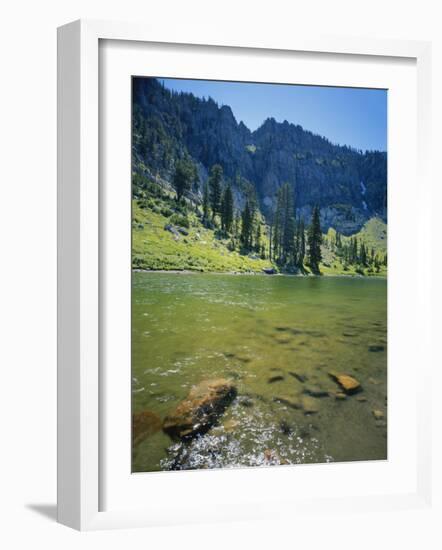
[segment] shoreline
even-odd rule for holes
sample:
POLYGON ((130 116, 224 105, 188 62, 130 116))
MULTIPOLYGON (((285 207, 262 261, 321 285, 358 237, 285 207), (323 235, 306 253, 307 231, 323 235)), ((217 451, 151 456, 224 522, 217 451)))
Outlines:
POLYGON ((289 277, 309 278, 311 277, 320 278, 324 277, 329 278, 341 278, 364 279, 380 279, 387 280, 388 276, 373 275, 373 276, 354 274, 350 274, 346 275, 342 274, 328 274, 324 273, 319 275, 309 274, 305 275, 301 274, 281 273, 269 274, 262 272, 242 272, 226 271, 222 272, 214 271, 182 270, 160 270, 148 269, 132 268, 132 273, 152 273, 165 274, 188 275, 219 275, 242 276, 253 276, 276 277, 280 276, 289 277))

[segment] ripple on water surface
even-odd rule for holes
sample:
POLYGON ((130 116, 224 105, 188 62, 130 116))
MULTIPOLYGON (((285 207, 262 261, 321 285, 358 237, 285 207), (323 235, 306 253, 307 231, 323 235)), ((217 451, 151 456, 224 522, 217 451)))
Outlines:
POLYGON ((132 335, 133 411, 151 410, 162 419, 186 396, 193 385, 212 378, 231 378, 237 387, 238 397, 209 432, 186 443, 174 443, 162 432, 156 433, 133 449, 133 471, 250 466, 350 460, 386 459, 387 443, 387 348, 386 281, 377 279, 314 278, 134 273, 133 281, 132 335), (330 371, 342 372, 357 378, 362 383, 361 396, 338 396, 340 389, 329 375, 330 371), (314 401, 311 414, 286 404, 301 402, 306 397, 314 401), (245 398, 249 400, 249 406, 243 406, 245 398))

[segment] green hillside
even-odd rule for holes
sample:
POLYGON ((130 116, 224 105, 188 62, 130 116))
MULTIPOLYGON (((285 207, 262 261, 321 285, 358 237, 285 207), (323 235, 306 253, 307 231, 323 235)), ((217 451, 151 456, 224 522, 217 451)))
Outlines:
POLYGON ((134 268, 156 270, 180 270, 226 272, 262 272, 262 269, 271 267, 271 263, 267 260, 260 259, 256 254, 242 255, 237 251, 228 250, 229 239, 216 238, 214 230, 205 228, 194 213, 188 214, 185 218, 189 227, 182 227, 178 224, 172 223, 176 218, 158 213, 149 208, 140 208, 136 201, 133 201, 133 230, 132 259, 134 268), (173 233, 165 227, 170 225, 177 233, 173 233), (178 228, 188 233, 187 236, 179 232, 178 228))
MULTIPOLYGON (((189 207, 175 206, 175 200, 172 194, 153 200, 143 201, 133 200, 132 229, 132 265, 134 269, 155 270, 183 270, 209 272, 261 273, 265 269, 273 268, 280 271, 277 265, 270 261, 267 253, 264 260, 258 252, 242 253, 236 246, 233 250, 231 237, 225 238, 220 230, 205 227, 201 221, 200 207, 195 206, 189 207)), ((371 265, 363 267, 356 264, 350 265, 340 257, 336 247, 336 231, 331 229, 324 235, 321 250, 323 258, 319 268, 323 275, 350 275, 386 276, 388 268, 382 264, 377 272, 371 265)), ((369 252, 372 248, 375 254, 384 257, 387 245, 387 225, 379 218, 372 218, 364 226, 355 236, 360 244, 364 242, 369 252)), ((262 221, 261 242, 264 250, 269 251, 268 229, 262 221)), ((352 237, 341 236, 344 245, 349 243, 352 237)), ((309 275, 310 269, 305 264, 304 273, 309 275)))

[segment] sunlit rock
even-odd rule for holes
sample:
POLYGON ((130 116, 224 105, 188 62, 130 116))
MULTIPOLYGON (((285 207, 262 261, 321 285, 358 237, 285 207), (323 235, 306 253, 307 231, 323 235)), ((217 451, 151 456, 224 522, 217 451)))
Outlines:
POLYGON ((174 439, 185 439, 192 438, 199 434, 204 434, 215 424, 236 396, 237 392, 235 386, 229 381, 225 379, 217 379, 204 381, 193 387, 185 400, 178 404, 174 411, 165 418, 163 425, 163 429, 168 435, 174 439))
POLYGON ((345 393, 350 395, 359 391, 362 389, 361 385, 356 379, 349 375, 345 374, 337 374, 329 371, 329 376, 340 386, 345 393))

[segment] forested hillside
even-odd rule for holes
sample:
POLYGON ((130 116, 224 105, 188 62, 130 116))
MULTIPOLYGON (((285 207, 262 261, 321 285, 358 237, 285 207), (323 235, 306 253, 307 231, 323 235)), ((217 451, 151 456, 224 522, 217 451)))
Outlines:
POLYGON ((133 266, 145 269, 187 269, 217 271, 283 271, 297 273, 335 273, 386 274, 386 199, 387 155, 383 152, 363 152, 337 145, 296 125, 268 119, 254 132, 235 120, 230 107, 217 105, 212 99, 199 99, 191 94, 173 93, 153 78, 134 78, 133 83, 133 138, 132 142, 133 174, 133 266), (382 232, 373 237, 371 230, 373 223, 382 232))

